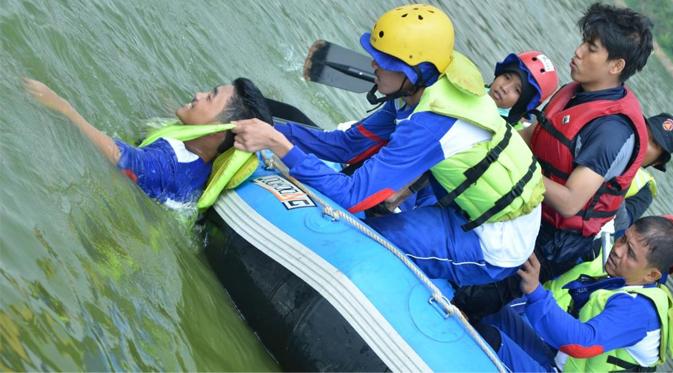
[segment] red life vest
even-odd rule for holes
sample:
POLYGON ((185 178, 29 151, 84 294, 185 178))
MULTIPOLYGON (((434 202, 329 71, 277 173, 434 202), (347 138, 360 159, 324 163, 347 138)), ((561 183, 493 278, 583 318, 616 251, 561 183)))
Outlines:
POLYGON ((552 207, 543 202, 543 220, 558 229, 575 231, 586 237, 593 237, 598 233, 603 225, 614 217, 638 169, 642 164, 648 143, 648 132, 639 102, 633 93, 626 87, 626 96, 618 100, 599 100, 581 104, 565 109, 566 105, 574 96, 579 87, 579 83, 571 83, 561 88, 548 104, 544 111, 545 120, 540 121, 533 133, 531 141, 533 152, 541 165, 543 174, 555 182, 564 185, 574 168, 574 141, 581 129, 597 117, 620 114, 628 117, 634 129, 636 138, 634 151, 628 166, 622 174, 604 182, 595 194, 574 217, 565 218, 552 207))

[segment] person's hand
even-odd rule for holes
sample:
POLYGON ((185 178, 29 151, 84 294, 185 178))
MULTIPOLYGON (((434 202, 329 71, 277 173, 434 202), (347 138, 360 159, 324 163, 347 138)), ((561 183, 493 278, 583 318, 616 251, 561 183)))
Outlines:
POLYGON ((264 149, 269 149, 275 153, 278 157, 284 157, 293 145, 286 139, 284 135, 279 132, 267 123, 255 118, 232 122, 237 126, 232 130, 235 134, 234 147, 240 150, 251 152, 255 152, 264 149))
POLYGON ((537 258, 534 253, 533 253, 517 272, 521 279, 520 288, 524 294, 528 294, 534 291, 539 285, 540 264, 537 258))
POLYGON ((41 82, 33 79, 23 78, 24 89, 29 93, 41 104, 50 109, 64 114, 73 107, 64 99, 51 90, 48 86, 41 82))
POLYGON ((398 192, 394 194, 387 198, 384 202, 386 208, 392 212, 411 195, 413 194, 408 187, 404 187, 398 192))

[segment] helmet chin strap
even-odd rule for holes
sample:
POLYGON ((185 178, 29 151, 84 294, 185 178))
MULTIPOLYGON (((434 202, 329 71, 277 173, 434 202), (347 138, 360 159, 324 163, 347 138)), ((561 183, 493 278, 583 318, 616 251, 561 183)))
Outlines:
POLYGON ((400 87, 397 91, 391 94, 380 97, 375 96, 378 89, 378 85, 376 83, 367 94, 367 99, 371 105, 379 105, 387 101, 393 100, 402 97, 406 97, 411 95, 414 93, 404 90, 403 91, 403 87, 406 82, 406 76, 400 87))
POLYGON ((414 86, 413 90, 404 90, 403 88, 408 79, 405 74, 404 79, 401 84, 397 91, 389 95, 385 95, 381 97, 376 97, 376 91, 378 90, 378 86, 376 83, 367 94, 367 99, 371 105, 378 105, 373 108, 367 111, 368 112, 375 110, 387 101, 393 100, 402 97, 406 97, 414 95, 419 89, 423 86, 424 82, 422 75, 418 67, 414 66, 414 69, 418 77, 418 82, 414 86))

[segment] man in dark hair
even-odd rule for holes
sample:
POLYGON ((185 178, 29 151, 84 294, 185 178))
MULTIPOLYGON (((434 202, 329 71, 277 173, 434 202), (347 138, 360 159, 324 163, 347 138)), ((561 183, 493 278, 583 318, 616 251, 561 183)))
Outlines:
POLYGON ((587 11, 578 23, 582 31, 583 42, 599 41, 605 48, 608 54, 607 59, 623 66, 619 78, 620 82, 624 82, 630 77, 645 66, 649 56, 652 52, 652 37, 651 30, 652 24, 648 18, 627 8, 620 8, 595 2, 587 11))
POLYGON ((539 279, 540 265, 534 254, 518 273, 521 277, 521 289, 525 295, 525 312, 529 325, 512 307, 506 306, 496 314, 485 318, 478 329, 494 348, 505 364, 513 371, 551 371, 555 368, 571 372, 654 371, 656 366, 664 363, 668 355, 673 355, 673 299, 663 280, 673 266, 673 215, 664 217, 652 216, 638 219, 613 246, 604 268, 601 258, 578 265, 562 276, 541 286, 539 279))
POLYGON ((138 148, 129 145, 118 139, 114 139, 97 129, 84 119, 68 102, 39 81, 25 79, 25 87, 41 104, 64 115, 96 145, 103 155, 119 168, 150 197, 162 202, 189 202, 195 200, 201 193, 211 173, 213 160, 233 145, 234 136, 227 130, 234 126, 193 126, 227 123, 237 120, 256 118, 272 123, 272 118, 262 94, 250 80, 243 78, 238 78, 229 85, 219 85, 209 92, 197 92, 189 103, 177 109, 176 115, 183 125, 178 130, 201 130, 198 135, 190 136, 190 140, 180 141, 178 136, 159 137, 148 145, 138 148))
MULTIPOLYGON (((605 223, 613 218, 624 199, 624 195, 644 159, 647 148, 648 136, 643 114, 637 98, 623 83, 629 76, 643 68, 652 50, 651 23, 648 18, 629 9, 597 3, 590 6, 578 23, 583 37, 570 62, 572 82, 562 87, 552 98, 545 108, 537 123, 520 132, 533 151, 542 168, 545 192, 542 208, 542 221, 534 250, 541 263, 541 280, 546 281, 569 270, 582 258, 589 260, 594 257, 592 241, 605 223)), ((512 299, 520 295, 517 276, 513 276, 498 283, 485 286, 463 288, 457 292, 454 300, 471 318, 476 319, 495 311, 512 299)))
POLYGON ((524 135, 542 166, 546 191, 543 206, 542 226, 536 245, 536 252, 542 264, 542 279, 546 280, 564 272, 573 266, 579 258, 592 256, 590 244, 603 225, 614 217, 634 176, 644 160, 647 149, 648 133, 639 102, 635 96, 623 83, 632 75, 644 67, 652 50, 651 23, 648 18, 630 9, 597 3, 590 6, 578 23, 584 37, 570 61, 572 82, 559 90, 546 107, 539 123, 524 130, 524 135))

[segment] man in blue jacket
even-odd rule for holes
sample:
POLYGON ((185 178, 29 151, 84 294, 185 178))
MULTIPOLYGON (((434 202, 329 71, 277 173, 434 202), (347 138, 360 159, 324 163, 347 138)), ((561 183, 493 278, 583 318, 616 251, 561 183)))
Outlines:
POLYGON ((539 281, 540 264, 534 254, 518 273, 521 278, 521 289, 524 294, 525 318, 508 305, 499 312, 483 319, 480 330, 506 365, 514 371, 551 371, 554 367, 566 371, 654 371, 655 366, 663 363, 667 355, 673 353, 672 337, 673 300, 669 291, 662 283, 662 279, 673 267, 673 215, 664 217, 650 216, 637 220, 615 244, 603 269, 601 258, 580 264, 558 278, 542 286, 539 281))
POLYGON ((322 132, 293 125, 280 125, 273 128, 258 121, 242 121, 236 125, 235 147, 248 151, 270 149, 287 165, 291 176, 315 188, 352 213, 366 210, 392 197, 421 177, 428 174, 435 194, 442 202, 442 206, 427 206, 403 213, 368 219, 367 223, 399 247, 432 278, 444 278, 459 286, 489 283, 513 274, 532 252, 539 225, 543 187, 540 169, 522 138, 501 118, 493 101, 484 91, 483 79, 475 65, 453 49, 454 32, 451 20, 442 10, 429 5, 413 4, 392 9, 380 17, 371 31, 362 35, 360 43, 372 57, 377 81, 368 97, 372 103, 382 103, 381 108, 347 131, 322 132), (352 175, 335 172, 319 159, 342 163, 353 163, 367 159, 352 175), (385 97, 375 97, 376 90, 385 97))

